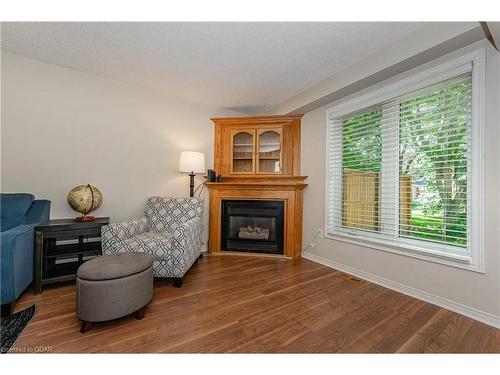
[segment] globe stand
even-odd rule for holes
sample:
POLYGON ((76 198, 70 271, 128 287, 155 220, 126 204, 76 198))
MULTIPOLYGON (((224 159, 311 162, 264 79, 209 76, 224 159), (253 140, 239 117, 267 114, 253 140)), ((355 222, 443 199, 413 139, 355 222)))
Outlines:
POLYGON ((84 222, 90 222, 95 220, 96 218, 95 216, 91 216, 83 215, 76 218, 75 217, 75 221, 84 222))

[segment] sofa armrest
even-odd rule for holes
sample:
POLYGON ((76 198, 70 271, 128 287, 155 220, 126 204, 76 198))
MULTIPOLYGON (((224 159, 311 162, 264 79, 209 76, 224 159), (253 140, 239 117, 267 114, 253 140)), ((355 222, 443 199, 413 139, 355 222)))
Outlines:
POLYGON ((0 233, 0 242, 1 244, 0 249, 2 256, 2 262, 4 259, 4 254, 6 254, 10 251, 12 251, 12 244, 17 238, 21 236, 30 235, 34 236, 34 231, 32 225, 20 225, 0 233))
POLYGON ((51 202, 48 200, 34 200, 24 219, 22 223, 24 225, 37 225, 49 221, 50 215, 50 206, 51 202))
POLYGON ((33 280, 34 237, 33 225, 21 225, 0 233, 0 268, 1 278, 0 282, 1 292, 1 304, 8 303, 16 299, 20 294, 33 280))
POLYGON ((102 249, 103 253, 111 254, 117 252, 117 248, 120 244, 122 242, 139 234, 146 232, 148 228, 148 221, 146 217, 137 218, 118 223, 114 223, 101 227, 101 235, 102 249))
POLYGON ((174 247, 182 254, 184 255, 184 259, 189 266, 197 259, 201 252, 202 224, 202 218, 198 216, 179 225, 175 230, 173 234, 174 247))

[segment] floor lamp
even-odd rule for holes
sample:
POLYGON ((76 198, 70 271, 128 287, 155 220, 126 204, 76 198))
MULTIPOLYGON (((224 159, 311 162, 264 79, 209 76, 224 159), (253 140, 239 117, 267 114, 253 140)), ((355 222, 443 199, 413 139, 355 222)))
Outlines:
POLYGON ((183 151, 180 153, 178 171, 182 173, 188 173, 190 180, 190 197, 194 197, 194 178, 196 174, 206 173, 205 166, 205 154, 200 152, 190 151, 183 151))

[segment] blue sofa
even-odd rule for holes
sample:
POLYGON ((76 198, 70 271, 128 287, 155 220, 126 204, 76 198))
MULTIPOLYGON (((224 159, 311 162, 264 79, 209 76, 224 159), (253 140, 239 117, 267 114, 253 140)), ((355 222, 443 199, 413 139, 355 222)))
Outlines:
POLYGON ((1 228, 0 237, 1 241, 0 256, 0 281, 2 313, 6 310, 12 310, 16 300, 20 295, 33 281, 34 262, 34 227, 40 223, 48 221, 50 214, 50 200, 35 200, 33 195, 21 193, 0 193, 0 207, 1 215, 0 220, 1 228))

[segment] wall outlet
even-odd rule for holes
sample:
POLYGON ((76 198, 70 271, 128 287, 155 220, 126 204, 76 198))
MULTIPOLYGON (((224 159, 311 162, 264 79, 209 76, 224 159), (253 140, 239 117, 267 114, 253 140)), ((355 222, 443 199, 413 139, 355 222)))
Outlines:
POLYGON ((323 229, 318 229, 317 232, 318 234, 318 238, 323 238, 323 229))

